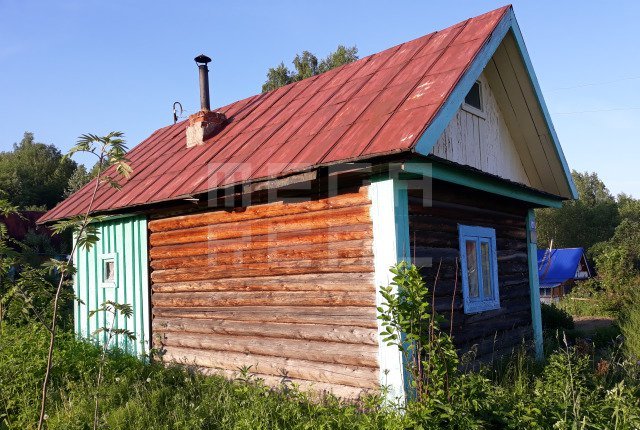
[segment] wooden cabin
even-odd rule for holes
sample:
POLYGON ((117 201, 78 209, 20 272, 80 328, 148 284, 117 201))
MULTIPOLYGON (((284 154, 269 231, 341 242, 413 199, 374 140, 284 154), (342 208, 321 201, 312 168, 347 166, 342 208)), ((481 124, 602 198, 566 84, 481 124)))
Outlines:
POLYGON ((542 249, 538 250, 538 266, 540 290, 540 295, 542 303, 556 303, 564 296, 571 291, 576 281, 585 280, 592 277, 591 272, 583 247, 572 248, 542 249))
MULTIPOLYGON (((439 266, 441 270, 435 293, 438 310, 451 321, 456 344, 462 351, 476 345, 480 357, 508 350, 525 338, 533 341, 539 354, 542 348, 534 208, 559 206, 577 194, 511 7, 504 7, 310 78, 210 111, 207 92, 201 89, 202 110, 187 120, 158 130, 128 153, 133 172, 118 191, 101 184, 91 212, 111 216, 99 225, 102 240, 92 250, 76 252, 76 294, 84 301, 74 309, 77 334, 86 337, 104 322, 88 313, 106 299, 129 303, 136 309, 132 319, 117 321, 137 333, 136 345, 122 345, 142 354, 156 347, 164 360, 191 364, 205 371, 233 376, 243 365, 271 385, 293 380, 305 389, 329 391, 349 399, 385 384, 394 398, 405 395, 400 351, 381 342, 376 306, 382 304, 378 289, 390 281, 389 267, 402 260, 414 260, 431 283, 439 266)), ((91 183, 46 214, 39 222, 49 222, 83 213, 89 207, 91 183)), ((199 56, 200 74, 207 80, 207 57, 199 56)))

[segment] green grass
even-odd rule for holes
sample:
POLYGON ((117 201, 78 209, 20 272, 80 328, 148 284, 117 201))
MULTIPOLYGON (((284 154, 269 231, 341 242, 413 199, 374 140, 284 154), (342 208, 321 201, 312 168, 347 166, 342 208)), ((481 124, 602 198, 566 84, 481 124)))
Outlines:
POLYGON ((620 309, 603 295, 601 297, 597 296, 590 298, 585 298, 568 296, 562 299, 556 306, 575 317, 597 316, 600 317, 618 317, 620 309))
MULTIPOLYGON (((301 429, 400 428, 401 419, 396 413, 373 407, 365 415, 357 406, 344 404, 330 397, 321 402, 311 402, 302 394, 295 392, 287 393, 271 390, 258 383, 230 382, 222 378, 206 376, 178 367, 164 367, 154 364, 149 365, 115 350, 110 355, 106 365, 105 382, 100 394, 104 427, 115 429, 272 429, 295 428, 301 429)), ((0 338, 0 429, 30 429, 36 421, 40 386, 45 366, 46 333, 32 327, 14 328, 5 326, 5 332, 0 338)), ((93 403, 99 350, 92 345, 74 340, 69 334, 62 334, 55 360, 47 424, 52 429, 88 429, 93 419, 93 403)))
MULTIPOLYGON (((258 382, 230 381, 218 377, 204 376, 184 368, 145 364, 118 351, 111 352, 107 360, 105 382, 100 394, 102 428, 117 429, 464 429, 640 428, 640 372, 636 363, 625 359, 617 347, 601 360, 565 347, 551 354, 546 364, 535 363, 523 353, 516 354, 502 366, 474 374, 460 374, 451 378, 451 399, 436 394, 422 404, 411 403, 403 413, 380 405, 379 399, 369 398, 357 404, 348 404, 331 397, 315 402, 295 390, 285 392, 268 388, 258 382)), ((32 429, 35 425, 46 353, 47 333, 32 326, 13 327, 6 324, 0 338, 0 429, 32 429)), ((99 348, 76 340, 70 334, 62 334, 56 354, 46 426, 51 429, 91 429, 99 348)))

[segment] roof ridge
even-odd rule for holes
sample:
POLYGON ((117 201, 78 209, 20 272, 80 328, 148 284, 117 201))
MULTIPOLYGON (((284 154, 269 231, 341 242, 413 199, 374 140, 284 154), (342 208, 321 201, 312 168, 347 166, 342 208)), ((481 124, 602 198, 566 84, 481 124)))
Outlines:
MULTIPOLYGON (((351 63, 268 92, 253 95, 215 109, 226 114, 230 122, 202 145, 186 148, 185 120, 158 129, 129 152, 134 174, 122 182, 122 191, 107 189, 107 184, 101 184, 100 196, 94 202, 94 212, 103 212, 177 199, 240 182, 260 180, 339 162, 363 160, 395 153, 412 151, 417 141, 432 121, 504 17, 509 5, 368 55, 351 63), (243 171, 233 163, 244 165, 243 171)), ((42 222, 76 215, 86 208, 90 198, 88 185, 42 216, 42 222)))

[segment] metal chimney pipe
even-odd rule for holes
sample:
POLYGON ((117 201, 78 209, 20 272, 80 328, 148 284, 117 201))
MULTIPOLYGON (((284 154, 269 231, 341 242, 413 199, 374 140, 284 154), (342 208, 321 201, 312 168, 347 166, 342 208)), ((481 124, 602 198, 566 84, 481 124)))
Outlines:
POLYGON ((199 70, 200 95, 201 111, 206 112, 210 112, 210 101, 209 86, 208 69, 207 64, 212 60, 205 55, 201 54, 194 59, 198 66, 199 70))

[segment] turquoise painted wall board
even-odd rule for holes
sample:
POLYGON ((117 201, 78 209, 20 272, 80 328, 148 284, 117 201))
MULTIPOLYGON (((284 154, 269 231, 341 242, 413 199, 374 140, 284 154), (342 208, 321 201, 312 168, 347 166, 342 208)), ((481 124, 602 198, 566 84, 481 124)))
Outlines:
POLYGON ((74 256, 77 271, 74 281, 75 294, 84 302, 75 304, 75 330, 78 335, 85 338, 93 338, 103 343, 107 336, 103 334, 98 336, 92 335, 98 327, 105 327, 111 324, 111 317, 104 312, 100 312, 89 318, 90 311, 98 308, 106 300, 132 305, 133 315, 128 319, 120 316, 113 325, 117 328, 125 328, 136 334, 136 340, 132 342, 122 339, 117 339, 112 342, 137 355, 147 353, 149 349, 149 299, 147 233, 147 221, 145 217, 136 216, 119 218, 103 221, 98 224, 100 241, 89 250, 78 249, 74 256), (107 271, 104 265, 112 258, 116 268, 112 280, 104 280, 107 271))

